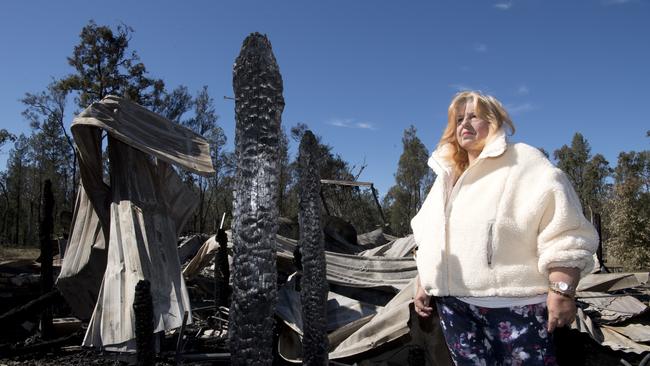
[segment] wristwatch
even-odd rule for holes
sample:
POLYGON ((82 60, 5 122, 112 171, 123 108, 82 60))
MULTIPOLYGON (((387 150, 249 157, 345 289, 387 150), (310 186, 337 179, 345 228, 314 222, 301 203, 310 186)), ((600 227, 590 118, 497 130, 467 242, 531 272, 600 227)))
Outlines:
POLYGON ((576 289, 575 287, 565 282, 561 281, 556 282, 552 281, 550 282, 549 283, 549 289, 552 291, 571 298, 574 298, 576 289))

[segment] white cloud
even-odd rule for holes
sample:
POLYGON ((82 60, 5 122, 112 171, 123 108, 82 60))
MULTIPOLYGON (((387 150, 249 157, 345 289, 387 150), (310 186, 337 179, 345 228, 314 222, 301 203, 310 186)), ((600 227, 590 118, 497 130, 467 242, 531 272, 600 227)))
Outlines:
POLYGON ((502 2, 494 4, 494 7, 501 10, 508 10, 513 6, 513 2, 511 1, 507 1, 509 2, 502 2))
POLYGON ((335 118, 328 121, 326 123, 337 127, 349 127, 350 123, 354 122, 353 121, 352 119, 343 119, 335 118))
POLYGON ((352 128, 363 129, 374 130, 376 129, 371 123, 367 122, 355 122, 355 119, 351 118, 334 118, 327 121, 326 123, 333 126, 345 128, 352 128))
POLYGON ((518 95, 528 95, 530 92, 529 88, 525 85, 522 85, 517 88, 516 93, 518 95))
POLYGON ((487 45, 485 44, 476 44, 474 48, 475 51, 481 53, 487 52, 487 45))
POLYGON ((474 88, 468 85, 464 84, 450 84, 449 87, 459 92, 464 91, 472 90, 476 90, 476 88, 474 88))
POLYGON ((536 108, 533 104, 529 102, 526 102, 521 104, 507 105, 506 108, 507 110, 511 115, 515 115, 530 111, 536 109, 536 108))

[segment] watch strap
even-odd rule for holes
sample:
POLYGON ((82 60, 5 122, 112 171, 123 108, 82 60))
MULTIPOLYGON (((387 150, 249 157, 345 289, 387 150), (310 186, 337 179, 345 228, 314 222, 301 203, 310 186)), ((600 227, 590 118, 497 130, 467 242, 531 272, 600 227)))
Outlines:
POLYGON ((575 286, 570 285, 564 282, 556 282, 552 281, 550 282, 549 283, 549 289, 552 291, 557 293, 571 298, 575 298, 575 294, 576 290, 575 286))

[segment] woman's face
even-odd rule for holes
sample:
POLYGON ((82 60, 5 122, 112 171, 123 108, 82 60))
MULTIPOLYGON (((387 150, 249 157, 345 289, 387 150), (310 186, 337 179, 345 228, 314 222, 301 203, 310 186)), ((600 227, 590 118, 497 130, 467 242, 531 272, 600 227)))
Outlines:
POLYGON ((486 139, 489 133, 489 122, 478 117, 475 113, 475 109, 474 102, 469 101, 457 111, 456 122, 456 137, 459 144, 470 156, 474 158, 478 156, 484 147, 486 139))

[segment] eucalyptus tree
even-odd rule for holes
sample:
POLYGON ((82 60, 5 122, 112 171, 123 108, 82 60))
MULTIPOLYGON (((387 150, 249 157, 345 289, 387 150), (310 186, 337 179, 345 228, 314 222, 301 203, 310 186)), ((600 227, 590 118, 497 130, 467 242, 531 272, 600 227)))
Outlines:
POLYGON ((15 136, 5 129, 0 129, 0 148, 2 148, 6 142, 11 141, 15 141, 15 136))
POLYGON ((50 179, 57 184, 54 188, 57 193, 55 200, 59 210, 66 209, 70 210, 75 197, 76 175, 76 157, 74 143, 65 126, 65 112, 68 92, 60 87, 58 81, 52 81, 43 92, 31 93, 27 92, 21 100, 25 107, 22 113, 23 117, 28 121, 32 130, 31 147, 39 177, 39 187, 46 179, 50 179))
POLYGON ((619 260, 627 270, 647 269, 650 262, 650 150, 638 152, 620 152, 618 159, 618 164, 614 171, 614 183, 613 192, 608 206, 610 219, 609 231, 611 236, 607 241, 607 246, 609 253, 619 260))
POLYGON ((588 218, 593 213, 600 213, 608 191, 606 180, 611 173, 608 162, 601 154, 591 155, 591 148, 585 137, 581 133, 577 133, 573 136, 571 146, 565 145, 554 151, 554 157, 557 161, 557 166, 565 172, 574 187, 583 207, 583 210, 588 218))
POLYGON ((79 108, 83 109, 93 102, 98 101, 111 94, 126 98, 144 106, 151 107, 159 103, 164 91, 164 84, 162 80, 148 77, 146 67, 141 61, 136 51, 129 49, 129 42, 134 29, 125 25, 119 25, 114 30, 107 26, 99 26, 92 20, 80 31, 79 42, 74 48, 73 53, 68 59, 68 64, 74 68, 74 72, 60 80, 60 87, 68 91, 77 93, 76 100, 79 108))
POLYGON ((217 124, 219 116, 216 113, 213 99, 209 94, 207 85, 203 87, 197 94, 193 101, 194 113, 192 117, 181 122, 181 123, 206 139, 210 146, 213 167, 216 173, 212 176, 208 178, 193 174, 186 177, 195 184, 198 190, 199 198, 199 206, 194 217, 194 229, 199 232, 205 232, 207 228, 207 223, 209 219, 213 224, 217 219, 216 210, 212 209, 218 206, 217 195, 217 190, 219 187, 220 179, 223 175, 223 148, 226 142, 226 137, 221 127, 217 124))
POLYGON ((32 163, 29 152, 30 144, 29 138, 22 134, 16 138, 13 148, 9 152, 9 156, 7 161, 6 184, 7 196, 9 202, 7 222, 4 228, 5 232, 5 237, 11 242, 15 244, 25 244, 29 239, 33 239, 31 230, 29 228, 30 215, 29 208, 29 200, 30 174, 32 163))
POLYGON ((397 171, 395 175, 395 184, 389 190, 384 200, 384 204, 388 212, 388 218, 393 233, 397 235, 407 235, 410 231, 410 221, 415 215, 424 201, 427 191, 432 185, 434 177, 433 173, 427 165, 428 155, 427 149, 417 136, 417 130, 413 125, 404 130, 402 139, 403 151, 399 159, 397 171))

